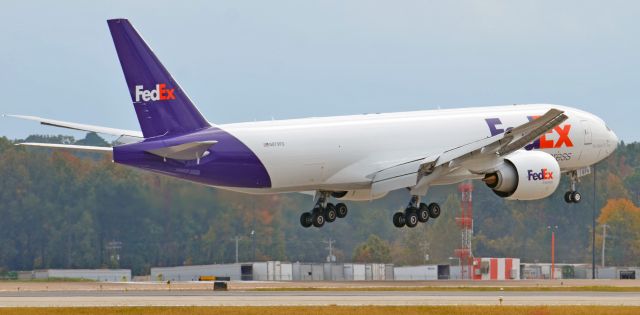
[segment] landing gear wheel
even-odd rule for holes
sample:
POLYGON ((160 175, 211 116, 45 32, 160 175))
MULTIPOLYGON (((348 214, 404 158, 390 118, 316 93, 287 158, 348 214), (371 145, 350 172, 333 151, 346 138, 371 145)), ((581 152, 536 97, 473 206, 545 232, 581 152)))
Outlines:
POLYGON ((300 222, 303 227, 305 228, 309 228, 312 224, 312 214, 308 212, 303 212, 300 218, 300 222))
POLYGON ((579 203, 581 200, 581 194, 579 192, 575 191, 571 193, 571 196, 570 196, 573 203, 579 203))
POLYGON ((334 207, 336 207, 337 217, 339 218, 343 218, 347 216, 348 210, 347 206, 343 203, 339 203, 334 207))
POLYGON ((312 216, 312 222, 313 226, 319 228, 323 226, 325 222, 325 218, 323 214, 322 213, 318 211, 319 212, 314 212, 312 216))
POLYGON ((327 222, 334 222, 337 216, 337 214, 336 207, 331 203, 327 203, 327 204, 324 211, 324 216, 327 222))
POLYGON ((404 227, 405 225, 405 217, 404 213, 400 212, 396 212, 393 216, 393 223, 395 227, 400 228, 404 227))
POLYGON ((430 216, 429 212, 428 207, 426 204, 422 203, 420 203, 417 213, 419 222, 423 222, 424 223, 428 221, 430 216))
POLYGON ((430 203, 428 207, 429 216, 434 219, 438 217, 441 213, 441 209, 438 203, 430 203))
POLYGON ((567 191, 564 196, 564 199, 566 203, 570 203, 574 202, 572 200, 572 193, 571 191, 567 191))
POLYGON ((406 226, 412 228, 414 227, 418 224, 419 220, 418 222, 417 208, 413 207, 405 209, 405 222, 406 226))

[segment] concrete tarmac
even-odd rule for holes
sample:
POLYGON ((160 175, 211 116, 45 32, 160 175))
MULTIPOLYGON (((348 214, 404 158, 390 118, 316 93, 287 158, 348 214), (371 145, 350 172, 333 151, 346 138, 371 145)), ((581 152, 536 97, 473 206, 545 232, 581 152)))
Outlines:
POLYGON ((83 307, 106 306, 293 306, 338 305, 346 306, 363 305, 498 305, 569 305, 611 305, 640 306, 640 292, 517 292, 507 291, 501 292, 463 291, 459 292, 407 291, 349 291, 343 292, 321 291, 277 291, 273 292, 253 291, 176 291, 139 290, 135 291, 45 291, 0 292, 0 307, 83 307))

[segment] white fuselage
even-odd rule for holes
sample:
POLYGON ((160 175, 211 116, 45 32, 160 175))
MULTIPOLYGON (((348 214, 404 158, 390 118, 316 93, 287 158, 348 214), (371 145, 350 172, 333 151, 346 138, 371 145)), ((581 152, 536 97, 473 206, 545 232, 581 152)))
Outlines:
MULTIPOLYGON (((321 190, 340 191, 369 189, 373 173, 409 159, 436 155, 446 150, 488 137, 505 130, 528 122, 531 117, 542 115, 551 108, 562 109, 569 118, 554 130, 541 137, 539 149, 554 156, 564 172, 592 165, 608 156, 617 147, 617 136, 595 115, 570 107, 543 104, 539 105, 521 105, 435 110, 283 120, 227 124, 219 126, 239 139, 255 153, 264 164, 271 178, 272 187, 267 189, 232 189, 252 193, 267 193, 321 190)), ((451 178, 444 178, 433 184, 447 184, 478 176, 470 174, 451 174, 451 178)))

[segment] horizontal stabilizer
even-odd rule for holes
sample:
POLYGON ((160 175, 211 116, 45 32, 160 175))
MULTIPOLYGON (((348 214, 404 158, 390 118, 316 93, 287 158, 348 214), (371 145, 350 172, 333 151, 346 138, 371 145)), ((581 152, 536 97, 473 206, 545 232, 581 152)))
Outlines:
POLYGON ((180 160, 198 160, 208 154, 208 149, 219 141, 211 140, 209 141, 198 141, 181 144, 178 145, 160 148, 146 151, 150 153, 165 158, 180 160))
POLYGON ((139 138, 143 138, 142 132, 138 131, 120 129, 98 126, 56 120, 38 117, 34 116, 16 115, 3 115, 3 116, 35 121, 39 122, 43 125, 47 125, 57 127, 91 132, 102 133, 111 135, 132 137, 139 138))
POLYGON ((68 145, 64 144, 42 143, 33 143, 28 142, 24 143, 19 143, 15 145, 41 147, 55 149, 64 149, 84 151, 100 153, 107 153, 111 154, 113 151, 112 147, 85 146, 81 145, 68 145))

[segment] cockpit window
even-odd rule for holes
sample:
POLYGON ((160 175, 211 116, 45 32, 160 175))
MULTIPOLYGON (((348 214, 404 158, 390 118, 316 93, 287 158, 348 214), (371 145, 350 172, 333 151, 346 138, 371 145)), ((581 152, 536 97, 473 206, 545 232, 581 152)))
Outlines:
POLYGON ((609 131, 613 131, 607 126, 609 125, 605 125, 605 126, 608 132, 609 131))

